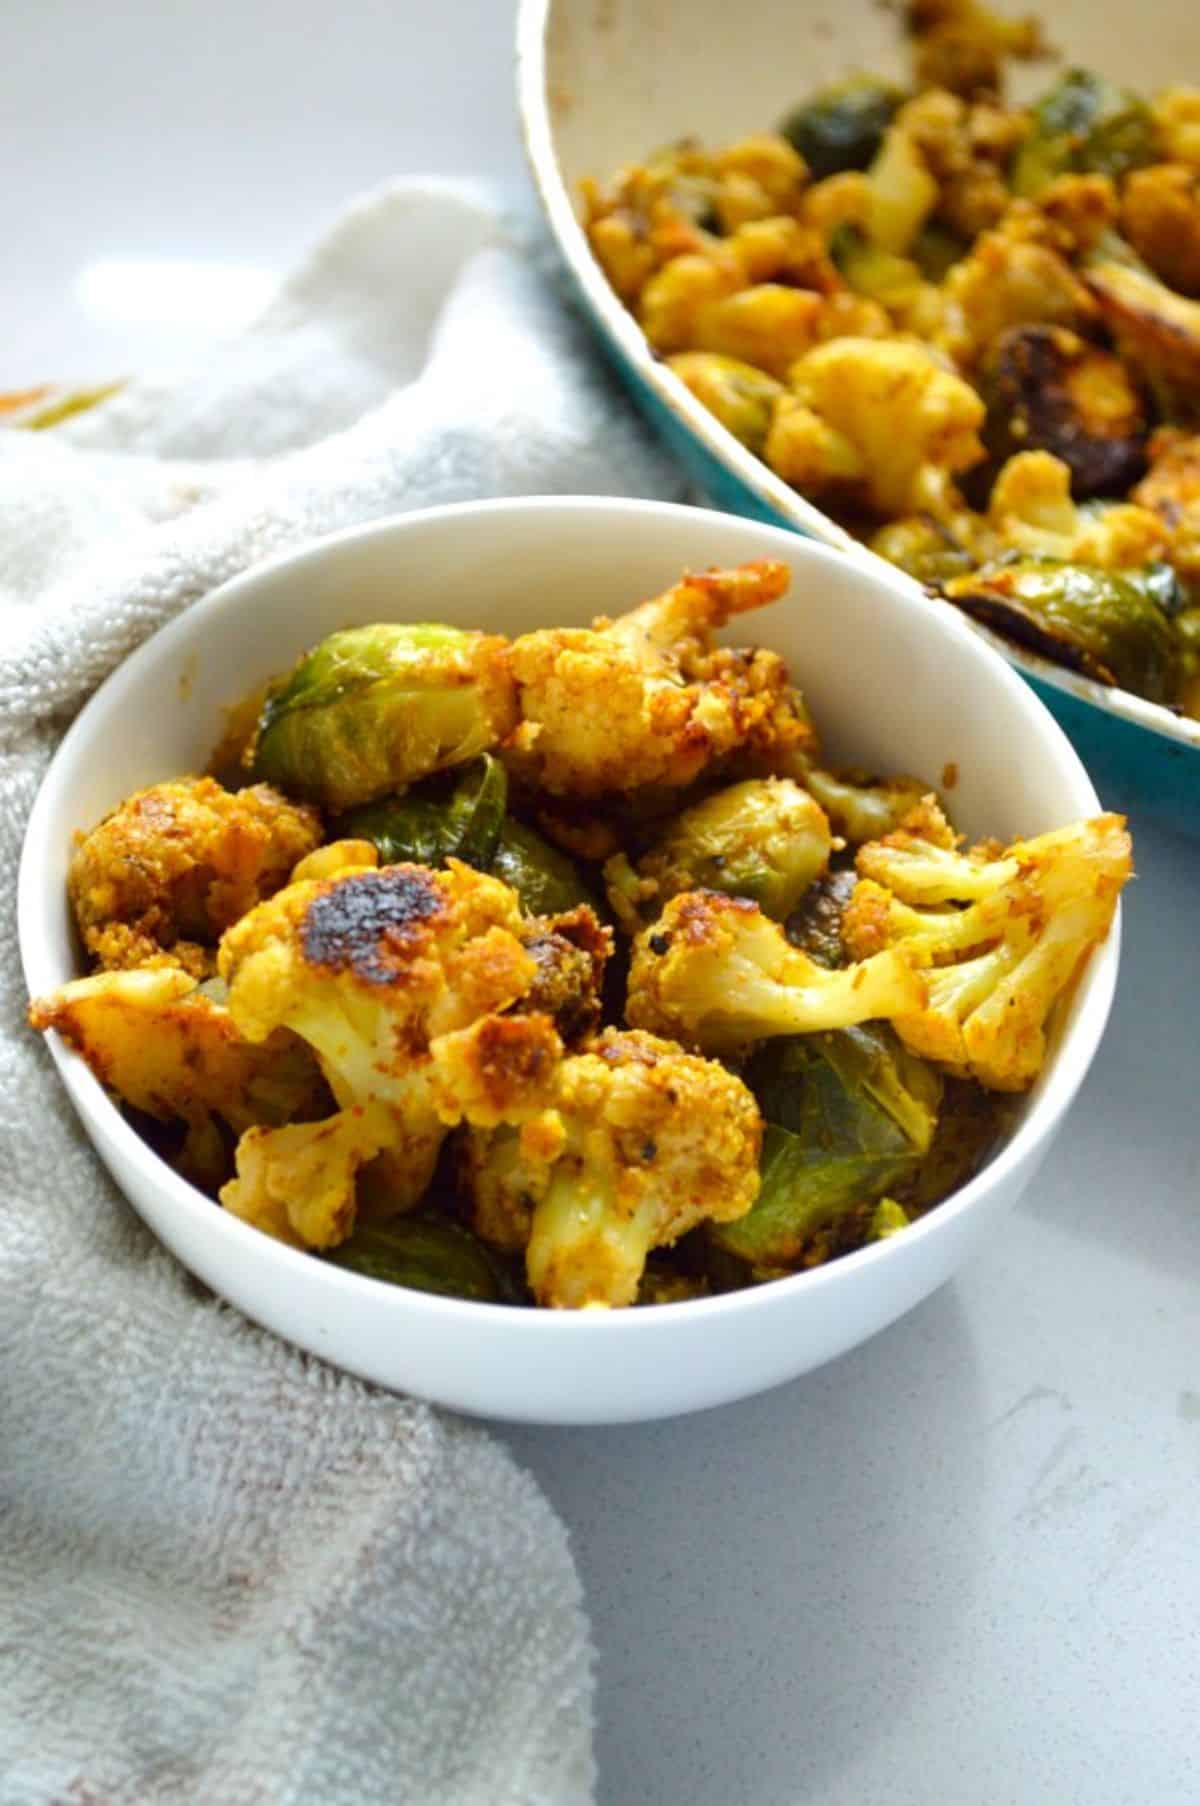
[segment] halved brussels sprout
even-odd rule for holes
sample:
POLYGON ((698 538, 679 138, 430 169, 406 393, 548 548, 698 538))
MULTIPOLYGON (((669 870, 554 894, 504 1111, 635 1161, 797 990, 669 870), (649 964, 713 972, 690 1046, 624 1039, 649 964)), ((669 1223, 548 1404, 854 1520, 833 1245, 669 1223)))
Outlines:
POLYGON ((779 129, 804 159, 816 181, 845 170, 866 170, 879 149, 886 128, 905 97, 901 89, 867 74, 859 74, 827 87, 789 114, 779 129))
POLYGON ((1097 173, 1116 179, 1157 159, 1154 122, 1148 105, 1133 91, 1118 87, 1087 71, 1078 68, 1067 71, 1033 109, 1034 129, 1019 150, 1012 169, 1012 186, 1019 197, 1034 198, 1057 176, 1067 173, 1097 173))
POLYGON ((973 561, 969 550, 959 542, 949 528, 932 516, 927 514, 906 516, 883 527, 870 539, 870 549, 924 584, 938 586, 971 569, 973 561))
POLYGON ((771 421, 775 400, 786 392, 784 385, 766 372, 735 358, 712 352, 691 351, 668 357, 667 363, 693 393, 735 437, 757 455, 761 455, 771 421))
POLYGON ((757 1266, 787 1268, 802 1260, 816 1236, 829 1234, 894 1188, 931 1147, 943 1088, 940 1075, 925 1062, 910 1055, 883 1025, 869 1024, 859 1028, 793 1038, 764 1046, 751 1060, 745 1075, 767 1119, 761 1163, 762 1184, 757 1200, 745 1217, 708 1228, 715 1245, 757 1266))
POLYGON ((407 792, 350 811, 338 821, 341 835, 373 842, 382 864, 408 862, 440 867, 448 857, 456 857, 482 870, 488 870, 504 824, 507 801, 507 775, 502 762, 485 753, 451 786, 445 779, 432 781, 407 792))
MULTIPOLYGON (((774 919, 784 920, 811 883, 828 867, 832 837, 826 813, 807 791, 789 779, 747 780, 712 794, 679 814, 635 866, 650 895, 651 913, 683 890, 706 889, 748 898, 774 919)), ((629 868, 620 855, 615 862, 618 880, 629 868)))
POLYGON ((333 1264, 388 1283, 422 1291, 485 1302, 506 1302, 510 1296, 492 1259, 472 1233, 450 1219, 424 1212, 379 1225, 362 1227, 327 1257, 333 1264))
POLYGON ((289 677, 269 693, 260 718, 254 754, 254 772, 288 793, 340 811, 388 794, 440 770, 460 765, 497 743, 516 723, 515 691, 505 657, 505 642, 497 637, 436 624, 379 624, 333 633, 304 656, 289 677))
POLYGON ((989 410, 982 437, 998 463, 1019 452, 1043 449, 1060 458, 1071 470, 1071 490, 1075 499, 1122 495, 1145 471, 1148 424, 1145 408, 1123 364, 1115 356, 1062 327, 1024 324, 1004 334, 994 348, 983 386, 989 410))
POLYGON ((1056 662, 1106 684, 1117 685, 1156 702, 1172 702, 1181 677, 1181 653, 1177 634, 1163 606, 1164 598, 1173 599, 1179 587, 1173 572, 1162 564, 1122 572, 1050 558, 1020 557, 996 562, 946 584, 943 592, 967 613, 1056 662))

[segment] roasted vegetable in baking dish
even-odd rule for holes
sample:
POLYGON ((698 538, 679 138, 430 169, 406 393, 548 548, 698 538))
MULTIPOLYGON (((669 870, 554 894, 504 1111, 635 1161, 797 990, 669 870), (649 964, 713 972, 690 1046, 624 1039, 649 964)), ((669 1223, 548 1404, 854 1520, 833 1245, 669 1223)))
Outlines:
POLYGON ((1029 108, 1005 100, 1006 63, 1044 50, 1035 21, 1005 19, 972 0, 922 0, 907 9, 914 80, 906 89, 863 72, 801 100, 776 131, 712 149, 691 138, 623 169, 608 187, 586 183, 583 220, 595 255, 656 352, 740 443, 882 556, 1019 643, 1102 682, 1193 714, 1199 687, 1181 629, 1140 570, 1165 562, 1196 590, 1193 508, 1176 513, 1164 482, 1145 490, 1157 445, 1200 426, 1200 90, 1181 88, 1144 98, 1097 71, 1066 69, 1029 108), (1080 567, 1048 584, 1027 572, 1014 598, 1011 559, 1029 554, 1080 567), (699 213, 684 200, 700 190, 712 203, 699 213))

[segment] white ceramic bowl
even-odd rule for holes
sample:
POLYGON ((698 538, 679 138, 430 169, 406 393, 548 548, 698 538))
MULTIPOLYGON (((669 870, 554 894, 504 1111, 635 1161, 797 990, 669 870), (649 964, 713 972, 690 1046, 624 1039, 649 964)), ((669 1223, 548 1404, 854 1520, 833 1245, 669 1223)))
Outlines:
MULTIPOLYGON (((775 556, 792 566, 792 595, 739 628, 788 656, 834 757, 937 777, 951 761, 959 767, 953 812, 968 833, 1030 834, 1096 811, 1097 796, 1070 745, 1035 695, 953 614, 790 532, 701 510, 608 499, 543 499, 440 509, 352 531, 263 566, 227 584, 150 640, 107 681, 72 726, 52 764, 30 819, 19 879, 19 935, 30 992, 43 994, 76 974, 78 957, 64 888, 72 837, 137 787, 200 768, 219 733, 223 709, 332 629, 379 619, 434 618, 514 632, 616 612, 672 582, 684 568, 775 556)), ((323 1358, 383 1384, 479 1415, 540 1422, 595 1423, 662 1417, 746 1396, 821 1364, 874 1334, 940 1285, 1028 1183, 1086 1073, 1108 1016, 1118 965, 1117 929, 1086 970, 1047 1067, 1010 1141, 979 1177, 905 1233, 827 1266, 756 1290, 660 1308, 578 1316, 456 1301, 387 1286, 284 1247, 224 1212, 174 1174, 130 1128, 82 1061, 52 1035, 52 1050, 73 1103, 104 1162, 146 1222, 187 1267, 250 1317, 323 1358)))
MULTIPOLYGON (((882 563, 738 442, 654 353, 593 257, 577 215, 582 178, 603 180, 656 147, 690 134, 715 145, 771 126, 816 88, 854 71, 871 70, 903 80, 908 72, 899 9, 877 0, 841 0, 834 5, 731 4, 719 0, 520 0, 517 54, 518 107, 531 171, 553 235, 588 313, 634 398, 707 494, 720 506, 792 527, 876 564, 882 563)), ((1005 641, 981 625, 974 628, 1030 679, 1066 728, 1094 774, 1119 805, 1161 816, 1175 827, 1200 836, 1200 723, 1125 691, 1108 688, 1005 641)), ((1152 29, 1132 30, 1122 7, 1099 8, 1092 0, 1056 0, 1032 9, 1045 19, 1053 43, 1069 57, 1149 93, 1165 84, 1200 80, 1200 11, 1192 0, 1156 0, 1152 29)), ((1056 65, 1040 62, 1014 71, 1016 99, 1035 96, 1055 78, 1056 65)), ((1002 0, 1000 10, 1017 13, 1027 8, 1002 0)))

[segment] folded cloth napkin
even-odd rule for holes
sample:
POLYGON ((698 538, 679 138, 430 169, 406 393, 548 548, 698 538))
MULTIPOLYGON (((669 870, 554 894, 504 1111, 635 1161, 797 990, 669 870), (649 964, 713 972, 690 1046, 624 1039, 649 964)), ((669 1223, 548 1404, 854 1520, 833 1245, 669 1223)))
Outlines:
POLYGON ((138 383, 51 434, 0 432, 0 1098, 0 1794, 2 1804, 196 1802, 217 1806, 389 1802, 571 1805, 591 1798, 591 1658, 585 1612, 564 1531, 533 1483, 486 1433, 333 1372, 254 1328, 201 1292, 144 1231, 91 1156, 39 1041, 25 1026, 12 896, 26 815, 55 741, 96 684, 153 629, 249 563, 325 532, 395 511, 479 496, 573 491, 677 496, 680 482, 598 370, 583 327, 483 198, 441 187, 403 185, 373 194, 338 223, 255 326, 171 384, 138 383))

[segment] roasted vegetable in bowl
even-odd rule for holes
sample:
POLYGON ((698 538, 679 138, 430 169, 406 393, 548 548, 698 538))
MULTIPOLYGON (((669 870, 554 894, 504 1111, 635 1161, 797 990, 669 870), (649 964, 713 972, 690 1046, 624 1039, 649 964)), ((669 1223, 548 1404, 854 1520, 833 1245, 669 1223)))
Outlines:
POLYGON ((354 663, 355 681, 315 687, 313 720, 284 740, 273 786, 257 780, 281 696, 305 694, 308 678, 286 677, 216 755, 228 782, 188 776, 136 793, 80 839, 68 889, 90 971, 30 1005, 30 1022, 73 1043, 157 1152, 229 1214, 297 1250, 384 1282, 482 1302, 593 1310, 665 1304, 766 1282, 900 1233, 975 1172, 1005 1130, 1004 1098, 1035 1083, 1056 1009, 1109 926, 1131 859, 1122 821, 1109 815, 1016 843, 963 849, 926 781, 828 768, 796 678, 779 653, 716 631, 784 595, 788 568, 769 561, 685 575, 661 595, 591 627, 456 637, 475 674, 448 686, 446 635, 379 624, 311 647, 295 670, 320 675, 354 663))
POLYGON ((1006 63, 1043 54, 1038 26, 959 1, 907 7, 914 80, 903 89, 865 72, 801 100, 771 131, 715 148, 688 138, 583 189, 583 226, 596 259, 658 356, 746 449, 872 549, 1009 638, 1091 678, 1180 712, 1195 713, 1197 691, 1187 629, 1154 581, 1154 567, 1166 562, 1187 586, 1195 560, 1179 516, 1143 491, 1163 434, 1200 442, 1200 156, 1195 143, 1200 93, 1183 88, 1147 98, 1119 86, 1117 73, 1061 70, 1028 108, 1005 99, 1006 63), (1062 561, 1033 606, 1003 606, 992 573, 1025 554, 1062 561))

